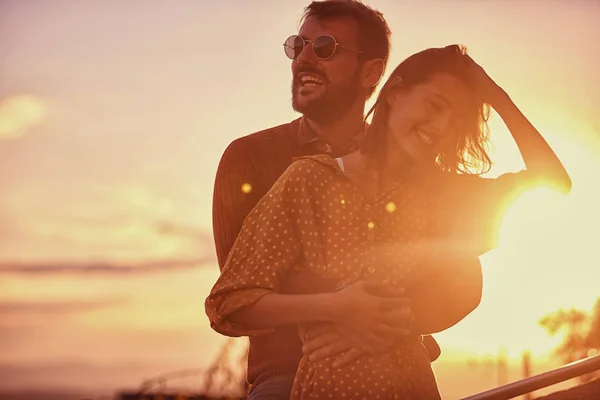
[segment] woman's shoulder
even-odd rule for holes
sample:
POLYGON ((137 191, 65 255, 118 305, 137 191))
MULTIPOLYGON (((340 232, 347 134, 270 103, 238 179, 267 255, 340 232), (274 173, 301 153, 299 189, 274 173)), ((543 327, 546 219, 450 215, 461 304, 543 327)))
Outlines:
POLYGON ((321 174, 329 172, 339 172, 339 167, 335 159, 328 155, 324 154, 317 155, 312 155, 295 157, 290 165, 285 172, 284 175, 291 175, 296 177, 306 175, 315 176, 315 174, 321 174))
POLYGON ((327 154, 317 154, 315 155, 310 155, 295 157, 293 159, 291 166, 298 165, 308 167, 319 168, 326 167, 337 166, 337 163, 333 157, 327 154))
POLYGON ((295 186, 305 183, 311 186, 318 181, 328 181, 340 172, 339 167, 335 159, 328 155, 321 154, 319 155, 303 156, 294 158, 292 162, 277 181, 276 185, 280 185, 287 186, 291 184, 295 186))

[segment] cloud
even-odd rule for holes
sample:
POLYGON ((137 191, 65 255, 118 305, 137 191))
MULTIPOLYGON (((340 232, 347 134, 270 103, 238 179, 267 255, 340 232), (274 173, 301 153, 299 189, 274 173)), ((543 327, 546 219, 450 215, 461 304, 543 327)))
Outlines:
POLYGON ((26 314, 65 314, 85 312, 114 306, 123 304, 125 300, 121 298, 114 298, 112 299, 86 300, 59 300, 37 301, 0 301, 0 315, 16 313, 20 315, 26 314))
POLYGON ((41 123, 47 113, 47 106, 43 100, 32 95, 25 94, 11 96, 0 102, 0 139, 12 139, 20 137, 26 133, 29 129, 41 123))
POLYGON ((214 244, 213 238, 200 228, 168 221, 158 221, 155 226, 157 232, 167 236, 174 236, 184 238, 189 238, 207 245, 213 248, 214 244))
POLYGON ((168 272, 176 270, 193 269, 215 261, 214 255, 196 258, 164 260, 160 261, 141 262, 136 264, 128 263, 91 262, 85 263, 0 263, 0 274, 39 275, 53 275, 57 274, 72 275, 129 275, 153 273, 168 272))

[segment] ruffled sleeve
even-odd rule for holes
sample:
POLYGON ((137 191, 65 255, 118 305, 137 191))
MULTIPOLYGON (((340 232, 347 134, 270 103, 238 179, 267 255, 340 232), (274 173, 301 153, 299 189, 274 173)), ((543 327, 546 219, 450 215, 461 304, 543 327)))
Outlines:
POLYGON ((230 316, 236 312, 255 303, 266 294, 280 291, 281 282, 285 274, 296 264, 301 252, 302 243, 298 227, 298 217, 310 212, 310 200, 305 185, 309 169, 305 164, 310 161, 296 161, 288 168, 271 189, 248 215, 227 259, 221 274, 205 302, 205 309, 212 328, 222 334, 229 336, 248 336, 271 332, 273 330, 257 330, 237 324, 230 320, 230 316))

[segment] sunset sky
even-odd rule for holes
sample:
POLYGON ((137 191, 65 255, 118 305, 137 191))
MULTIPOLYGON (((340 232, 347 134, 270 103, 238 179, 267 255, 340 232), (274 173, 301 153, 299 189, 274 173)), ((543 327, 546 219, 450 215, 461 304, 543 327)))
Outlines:
MULTIPOLYGON (((290 62, 282 52, 284 38, 297 32, 299 19, 307 0, 220 1, 192 0, 165 1, 151 0, 26 1, 0 0, 0 371, 38 371, 74 365, 131 369, 108 382, 91 373, 77 379, 80 386, 137 384, 154 373, 208 364, 224 340, 209 329, 202 304, 218 273, 211 234, 212 185, 220 156, 232 139, 297 118, 290 105, 290 62)), ((549 141, 573 177, 573 192, 567 197, 539 189, 523 196, 511 207, 503 223, 500 248, 483 257, 485 286, 482 305, 459 325, 437 336, 445 353, 440 363, 494 355, 504 346, 512 359, 528 348, 541 360, 558 340, 547 337, 536 320, 561 307, 591 308, 600 291, 600 253, 598 247, 600 188, 600 73, 600 1, 417 1, 375 0, 365 2, 384 12, 392 31, 392 51, 388 72, 409 55, 425 48, 460 43, 467 45, 473 58, 501 85, 549 141)), ((499 118, 491 119, 495 166, 490 176, 524 168, 516 147, 499 118)), ((22 385, 73 384, 48 375, 23 373, 22 385)))

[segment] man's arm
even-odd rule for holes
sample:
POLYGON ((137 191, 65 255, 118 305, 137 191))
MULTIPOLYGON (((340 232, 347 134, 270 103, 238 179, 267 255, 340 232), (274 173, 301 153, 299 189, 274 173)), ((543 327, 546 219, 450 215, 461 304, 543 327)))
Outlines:
POLYGON ((257 179, 258 175, 254 164, 248 155, 248 150, 244 145, 243 139, 234 140, 227 148, 220 161, 216 175, 213 196, 213 232, 219 268, 222 269, 229 253, 241 229, 242 224, 246 216, 258 202, 264 193, 263 185, 257 179))

